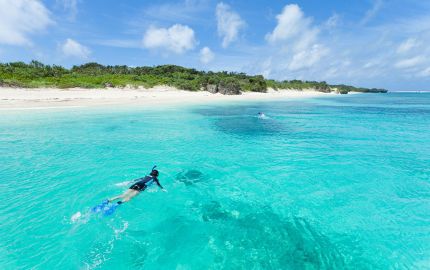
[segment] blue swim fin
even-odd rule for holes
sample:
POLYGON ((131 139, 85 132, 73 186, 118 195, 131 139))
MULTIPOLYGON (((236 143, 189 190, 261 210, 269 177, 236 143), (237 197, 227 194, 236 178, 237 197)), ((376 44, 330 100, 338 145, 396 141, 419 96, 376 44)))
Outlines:
POLYGON ((103 212, 103 216, 108 216, 113 214, 118 207, 119 207, 122 202, 118 202, 118 203, 107 205, 104 207, 103 212))
POLYGON ((102 211, 109 203, 110 202, 106 199, 107 200, 103 200, 99 205, 95 206, 92 209, 91 207, 91 212, 94 213, 98 213, 102 211))

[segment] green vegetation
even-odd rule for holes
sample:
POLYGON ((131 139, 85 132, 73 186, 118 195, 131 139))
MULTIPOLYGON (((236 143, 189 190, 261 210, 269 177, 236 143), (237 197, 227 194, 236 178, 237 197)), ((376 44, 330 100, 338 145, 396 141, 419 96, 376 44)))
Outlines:
POLYGON ((388 90, 360 88, 344 85, 330 85, 324 82, 293 80, 289 81, 266 80, 262 75, 251 76, 244 73, 200 71, 173 65, 166 65, 151 67, 106 66, 95 63, 89 63, 78 66, 74 66, 70 69, 55 65, 45 65, 37 61, 32 61, 28 64, 20 62, 0 64, 0 86, 19 87, 29 88, 42 87, 70 88, 75 87, 90 88, 123 87, 127 86, 136 87, 142 86, 148 88, 160 85, 165 85, 192 91, 206 90, 212 92, 219 92, 225 94, 238 94, 245 91, 266 92, 268 88, 279 89, 295 89, 299 90, 312 89, 323 92, 330 92, 335 91, 342 94, 350 92, 384 92, 388 90))
POLYGON ((295 89, 300 90, 311 89, 315 89, 316 91, 325 92, 331 92, 331 86, 326 83, 327 82, 305 81, 298 80, 284 81, 279 81, 269 80, 269 81, 268 85, 273 88, 276 89, 295 89))

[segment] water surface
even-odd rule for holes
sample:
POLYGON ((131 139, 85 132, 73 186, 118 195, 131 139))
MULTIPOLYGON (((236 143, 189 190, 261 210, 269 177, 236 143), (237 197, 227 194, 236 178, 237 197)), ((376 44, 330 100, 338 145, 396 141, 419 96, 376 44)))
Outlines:
POLYGON ((15 112, 1 112, 0 125, 0 269, 317 269, 430 269, 430 94, 391 93, 387 94, 353 95, 273 102, 224 104, 153 110, 134 108, 114 109, 108 108, 76 109, 15 112), (156 163, 160 170, 160 181, 170 191, 164 194, 153 187, 119 209, 114 216, 103 218, 85 215, 91 206, 124 190, 123 182, 144 175, 156 163), (71 222, 71 216, 79 211, 85 216, 75 222, 71 222), (261 120, 255 116, 261 110, 270 118, 261 120))

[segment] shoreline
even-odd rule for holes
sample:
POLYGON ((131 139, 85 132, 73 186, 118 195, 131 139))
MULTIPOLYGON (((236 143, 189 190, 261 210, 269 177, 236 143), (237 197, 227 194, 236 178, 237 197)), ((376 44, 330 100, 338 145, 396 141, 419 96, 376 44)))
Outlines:
POLYGON ((337 95, 332 93, 326 93, 309 90, 304 91, 292 90, 270 90, 266 93, 250 92, 246 92, 239 95, 229 95, 215 94, 205 91, 200 91, 196 92, 181 90, 166 86, 161 86, 149 89, 120 88, 90 89, 75 88, 69 89, 45 88, 35 88, 30 89, 22 88, 0 88, 0 110, 21 110, 67 108, 75 108, 114 105, 119 106, 125 106, 130 105, 146 107, 165 105, 169 106, 178 105, 204 104, 208 103, 227 101, 263 101, 284 100, 300 98, 309 98, 322 96, 337 95))

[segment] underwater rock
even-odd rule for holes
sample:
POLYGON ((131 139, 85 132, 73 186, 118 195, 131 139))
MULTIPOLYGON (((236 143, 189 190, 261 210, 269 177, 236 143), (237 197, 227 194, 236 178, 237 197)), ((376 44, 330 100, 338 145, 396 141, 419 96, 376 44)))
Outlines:
POLYGON ((234 216, 231 211, 222 207, 220 203, 215 200, 200 206, 203 221, 212 223, 216 228, 217 233, 212 235, 210 245, 220 260, 214 263, 221 267, 228 265, 233 269, 349 269, 346 264, 344 256, 330 240, 319 232, 304 219, 300 218, 282 218, 273 212, 270 207, 261 207, 257 209, 244 205, 238 205, 234 208, 241 209, 242 216, 234 216))
POLYGON ((186 266, 190 269, 352 269, 374 269, 371 264, 364 265, 360 262, 364 259, 355 245, 344 245, 336 239, 331 239, 324 235, 321 228, 305 219, 296 217, 284 217, 274 212, 272 208, 261 204, 214 200, 202 201, 206 198, 202 198, 193 205, 199 218, 188 217, 181 215, 171 217, 154 226, 149 233, 139 240, 155 247, 160 247, 157 257, 149 256, 140 258, 147 268, 153 263, 166 263, 162 269, 173 269, 179 264, 186 266), (192 256, 183 251, 193 250, 192 256), (239 214, 233 214, 236 210, 239 214))
POLYGON ((230 213, 222 209, 221 204, 216 201, 212 201, 207 204, 202 205, 202 218, 204 221, 217 220, 225 220, 231 218, 231 217, 230 213))
POLYGON ((188 170, 188 171, 180 173, 177 174, 176 179, 177 180, 184 183, 185 185, 189 186, 197 183, 203 181, 205 177, 204 176, 200 171, 196 170, 188 170))

